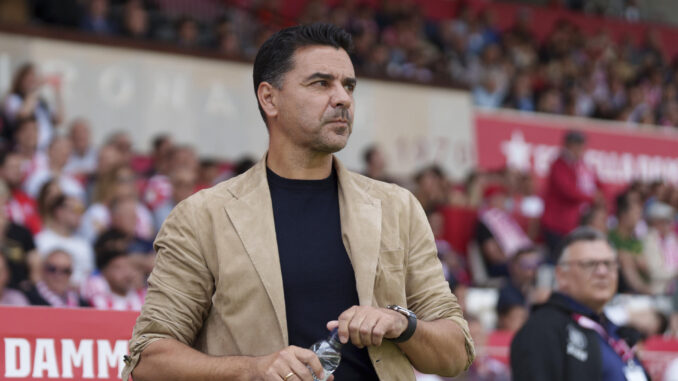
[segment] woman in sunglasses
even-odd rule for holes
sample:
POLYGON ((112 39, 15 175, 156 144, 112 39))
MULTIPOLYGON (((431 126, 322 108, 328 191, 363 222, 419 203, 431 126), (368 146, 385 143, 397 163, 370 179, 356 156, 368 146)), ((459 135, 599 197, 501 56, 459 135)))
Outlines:
POLYGON ((41 273, 42 277, 30 290, 26 292, 26 295, 32 305, 39 305, 66 308, 71 307, 87 307, 90 305, 80 297, 78 293, 71 288, 70 283, 71 275, 73 271, 72 266, 72 259, 70 254, 60 249, 56 249, 49 253, 44 260, 41 273))

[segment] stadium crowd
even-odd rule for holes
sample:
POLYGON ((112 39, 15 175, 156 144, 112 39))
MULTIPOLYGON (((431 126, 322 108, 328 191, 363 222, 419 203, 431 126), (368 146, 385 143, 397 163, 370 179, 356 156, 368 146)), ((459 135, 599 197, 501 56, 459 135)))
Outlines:
MULTIPOLYGON (((490 7, 476 12, 459 0, 455 18, 436 20, 427 19, 415 1, 383 1, 378 8, 353 0, 342 1, 331 7, 323 0, 309 0, 296 21, 280 15, 281 3, 276 1, 234 2, 203 1, 195 4, 178 1, 105 0, 75 1, 64 2, 34 1, 27 11, 33 23, 67 26, 98 35, 118 36, 138 40, 154 40, 188 49, 218 52, 227 57, 252 60, 259 45, 275 30, 294 23, 331 22, 344 28, 353 35, 356 49, 352 58, 358 72, 367 75, 420 82, 453 83, 471 89, 476 106, 491 108, 505 107, 528 111, 599 118, 627 122, 632 125, 644 124, 671 127, 678 127, 678 66, 673 57, 667 57, 659 34, 651 29, 638 43, 635 36, 628 35, 617 41, 603 30, 591 35, 585 34, 572 23, 564 20, 555 24, 549 36, 540 42, 532 29, 532 14, 526 9, 517 15, 513 26, 505 30, 498 28, 497 15, 490 7)), ((632 19, 635 7, 632 2, 624 7, 625 18, 632 19)), ((571 9, 586 9, 581 1, 566 1, 571 9)))
MULTIPOLYGON (((36 64, 28 63, 16 71, 9 91, 0 99, 0 205, 0 274, 0 304, 139 310, 143 304, 146 280, 154 264, 153 238, 174 205, 199 190, 247 170, 254 162, 248 158, 229 166, 201 157, 195 148, 176 143, 168 134, 154 138, 148 157, 132 152, 132 143, 125 130, 112 134, 100 147, 92 144, 90 122, 81 118, 65 119, 59 79, 42 77, 36 64), (43 86, 51 86, 57 96, 49 105, 40 95, 43 86)), ((437 166, 424 167, 412 180, 390 177, 387 159, 377 146, 366 150, 364 175, 409 186, 424 207, 435 236, 444 273, 463 306, 468 287, 496 287, 496 329, 516 332, 527 318, 531 305, 545 301, 551 290, 559 239, 580 224, 605 232, 619 254, 620 293, 659 296, 674 301, 671 308, 636 311, 625 316, 625 322, 639 330, 645 337, 664 334, 678 337, 678 187, 663 182, 633 183, 620 193, 611 195, 581 161, 586 148, 586 135, 572 131, 564 137, 562 153, 551 168, 547 182, 541 188, 532 175, 508 168, 470 173, 463 181, 451 179, 437 166)), ((601 118, 678 127, 678 65, 665 59, 658 36, 650 32, 641 46, 634 46, 630 39, 615 43, 604 33, 587 37, 567 21, 555 25, 551 36, 540 44, 531 32, 528 12, 510 30, 498 31, 491 10, 477 14, 461 7, 456 18, 435 23, 424 18, 414 3, 386 1, 380 9, 349 1, 331 9, 322 1, 310 1, 298 21, 303 22, 330 21, 352 32, 357 49, 352 58, 359 73, 425 82, 447 79, 469 87, 476 105, 601 118)), ((203 15, 182 16, 181 2, 92 0, 59 2, 60 7, 72 6, 71 11, 52 7, 56 2, 34 1, 33 21, 77 27, 90 33, 172 42, 184 47, 216 50, 229 57, 251 60, 259 44, 275 30, 290 23, 277 15, 273 2, 264 2, 252 9, 207 2, 203 15), (205 15, 223 14, 216 20, 205 15)), ((465 380, 508 380, 507 367, 480 352, 465 380)), ((480 317, 466 311, 473 336, 481 348, 487 334, 480 317)))

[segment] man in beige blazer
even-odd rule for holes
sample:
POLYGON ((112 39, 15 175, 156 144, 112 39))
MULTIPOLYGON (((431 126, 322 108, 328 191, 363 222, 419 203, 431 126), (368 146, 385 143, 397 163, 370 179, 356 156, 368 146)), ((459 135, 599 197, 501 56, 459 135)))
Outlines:
MULTIPOLYGON (((135 326, 122 379, 133 373, 135 381, 154 380, 233 380, 310 381, 324 373, 316 354, 299 345, 299 317, 316 311, 318 302, 338 308, 335 316, 308 323, 325 331, 337 327, 341 341, 363 355, 368 370, 354 370, 350 380, 339 379, 344 360, 336 373, 338 381, 351 381, 355 379, 414 380, 413 367, 422 372, 452 376, 469 367, 474 358, 474 347, 460 308, 443 276, 432 233, 422 209, 411 193, 397 186, 376 181, 346 170, 332 154, 344 147, 351 132, 354 111, 353 92, 357 80, 348 53, 352 42, 347 32, 330 25, 319 24, 285 29, 272 36, 261 48, 254 63, 254 85, 260 109, 270 135, 268 154, 247 173, 198 193, 179 204, 165 222, 155 242, 158 260, 149 280, 149 289, 145 304, 135 326), (303 247, 304 241, 318 239, 312 236, 289 236, 289 226, 280 225, 280 203, 272 179, 282 183, 311 184, 332 181, 336 207, 338 247, 313 253, 321 258, 310 266, 322 267, 323 261, 345 261, 353 283, 341 290, 322 285, 333 292, 355 294, 355 304, 332 306, 334 299, 310 301, 303 311, 286 310, 289 301, 296 298, 286 286, 294 280, 296 286, 309 279, 307 287, 296 290, 312 293, 319 268, 296 267, 297 278, 289 278, 289 239, 303 247), (288 236, 277 236, 283 229, 288 236)), ((305 224, 304 215, 296 222, 305 224)))

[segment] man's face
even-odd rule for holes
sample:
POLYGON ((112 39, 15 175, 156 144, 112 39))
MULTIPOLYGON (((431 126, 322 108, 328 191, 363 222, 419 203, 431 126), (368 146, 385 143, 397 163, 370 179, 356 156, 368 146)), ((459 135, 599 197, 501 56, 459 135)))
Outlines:
POLYGON ((102 273, 107 281, 112 291, 120 295, 125 295, 130 289, 134 279, 134 269, 131 260, 128 256, 118 256, 107 264, 102 273))
POLYGON ((79 152, 85 152, 88 148, 90 144, 90 130, 88 124, 84 121, 80 121, 73 125, 71 132, 71 139, 72 145, 75 150, 79 152))
POLYGON ((542 261, 541 256, 538 252, 534 251, 521 254, 518 258, 514 258, 511 264, 510 273, 511 271, 511 277, 516 284, 520 286, 534 285, 536 280, 536 273, 542 261))
POLYGON ((112 223, 113 227, 117 228, 123 231, 128 235, 133 236, 135 232, 136 224, 136 202, 131 199, 127 199, 120 202, 112 213, 112 223))
POLYGON ((344 148, 351 133, 354 113, 353 91, 355 84, 355 75, 352 63, 346 51, 326 46, 306 46, 298 49, 293 56, 293 68, 283 76, 283 82, 280 89, 274 88, 275 106, 274 114, 268 116, 271 128, 279 128, 281 133, 294 144, 302 148, 321 153, 334 153, 344 148))
POLYGON ((559 290, 597 312, 601 311, 603 306, 613 297, 617 289, 618 275, 618 265, 616 256, 609 244, 603 240, 581 241, 571 244, 567 249, 566 256, 556 269, 556 274, 559 290))
POLYGON ((63 226, 67 227, 70 231, 74 231, 78 228, 80 224, 81 216, 84 210, 82 203, 77 199, 70 196, 58 212, 58 220, 63 226))
POLYGON ((67 163, 70 156, 72 150, 72 146, 70 140, 63 138, 58 138, 57 140, 53 141, 48 153, 51 164, 58 168, 62 168, 67 163))

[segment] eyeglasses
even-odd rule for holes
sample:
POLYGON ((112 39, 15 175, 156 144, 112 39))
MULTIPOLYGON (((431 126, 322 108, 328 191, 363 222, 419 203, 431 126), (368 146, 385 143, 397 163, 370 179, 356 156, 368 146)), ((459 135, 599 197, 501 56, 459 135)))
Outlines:
POLYGON ((45 267, 46 272, 50 274, 57 275, 59 274, 62 275, 70 276, 72 273, 72 269, 69 267, 58 267, 53 265, 47 264, 45 267))
POLYGON ((560 265, 566 265, 575 264, 584 271, 591 274, 595 272, 602 264, 608 272, 615 272, 619 269, 619 265, 618 260, 612 259, 610 260, 574 260, 561 262, 560 265))

